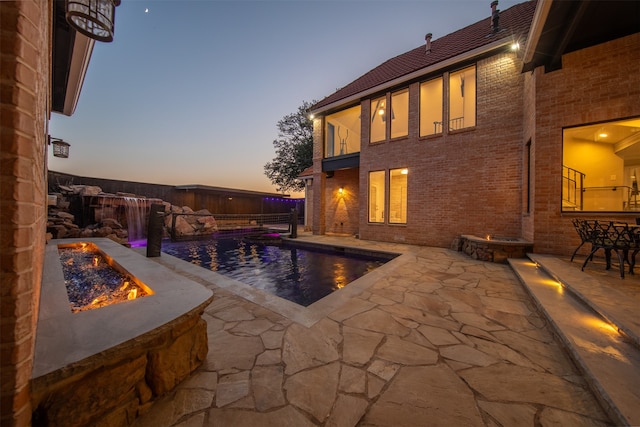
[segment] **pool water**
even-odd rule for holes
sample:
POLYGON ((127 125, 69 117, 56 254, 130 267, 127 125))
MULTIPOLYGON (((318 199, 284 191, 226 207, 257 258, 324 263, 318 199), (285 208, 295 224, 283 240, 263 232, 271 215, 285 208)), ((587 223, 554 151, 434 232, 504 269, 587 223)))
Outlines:
POLYGON ((393 256, 376 257, 304 247, 299 247, 289 244, 265 244, 248 241, 240 238, 177 242, 162 242, 162 251, 168 254, 216 272, 306 307, 389 261, 393 256))

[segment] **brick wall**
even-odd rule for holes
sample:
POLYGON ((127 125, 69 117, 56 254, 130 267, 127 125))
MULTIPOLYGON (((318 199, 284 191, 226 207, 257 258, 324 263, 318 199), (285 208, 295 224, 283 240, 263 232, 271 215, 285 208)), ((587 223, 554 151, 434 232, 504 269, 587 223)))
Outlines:
MULTIPOLYGON (((466 234, 520 237, 522 222, 522 156, 524 144, 522 130, 524 77, 520 72, 521 64, 513 53, 504 53, 481 60, 477 63, 477 124, 475 128, 424 138, 418 138, 419 108, 419 82, 410 85, 409 134, 407 138, 389 141, 372 145, 362 143, 360 163, 360 194, 367 195, 367 177, 369 171, 405 167, 409 168, 408 185, 408 221, 406 225, 394 225, 368 224, 366 199, 360 206, 360 234, 363 239, 394 241, 433 246, 448 247, 456 236, 466 234)), ((362 117, 368 117, 368 101, 362 102, 362 117)), ((447 97, 447 84, 444 89, 445 104, 447 97)), ((444 122, 448 122, 446 104, 444 122)), ((366 138, 368 128, 362 132, 366 138)))
POLYGON ((349 235, 353 235, 359 232, 358 224, 359 202, 360 204, 358 177, 358 168, 342 170, 335 171, 334 176, 326 180, 325 185, 324 201, 326 209, 325 210, 326 232, 331 233, 349 235), (338 192, 340 188, 344 189, 342 193, 338 192))
POLYGON ((0 5, 0 42, 2 49, 0 60, 0 111, 1 129, 0 207, 1 237, 0 255, 1 341, 1 422, 3 426, 21 426, 30 424, 31 412, 29 384, 31 372, 45 240, 46 210, 46 143, 49 97, 51 12, 52 1, 2 1, 0 5))
MULTIPOLYGON (((562 59, 562 69, 545 74, 543 68, 536 69, 534 75, 535 95, 529 95, 535 103, 536 112, 534 136, 535 146, 534 240, 536 244, 536 252, 564 255, 570 255, 580 241, 571 223, 572 219, 578 216, 585 218, 584 214, 561 213, 562 128, 636 116, 640 116, 640 75, 639 71, 640 57, 640 33, 629 36, 565 55, 562 59)), ((635 214, 589 214, 589 218, 635 222, 635 214)))

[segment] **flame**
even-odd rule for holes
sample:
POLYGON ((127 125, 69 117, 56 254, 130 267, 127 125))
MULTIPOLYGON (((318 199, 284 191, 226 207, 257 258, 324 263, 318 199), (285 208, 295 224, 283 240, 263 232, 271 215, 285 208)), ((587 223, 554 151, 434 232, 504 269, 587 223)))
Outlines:
POLYGON ((122 291, 126 289, 129 285, 130 284, 129 281, 126 280, 122 283, 124 284, 120 287, 120 291, 122 291))
POLYGON ((94 256, 93 259, 93 266, 98 266, 99 262, 99 258, 98 256, 94 256))
POLYGON ((137 290, 138 289, 134 288, 130 290, 127 297, 128 300, 132 300, 136 298, 137 296, 137 290))
POLYGON ((98 305, 105 301, 106 297, 103 295, 100 296, 94 299, 91 303, 91 305, 98 305))

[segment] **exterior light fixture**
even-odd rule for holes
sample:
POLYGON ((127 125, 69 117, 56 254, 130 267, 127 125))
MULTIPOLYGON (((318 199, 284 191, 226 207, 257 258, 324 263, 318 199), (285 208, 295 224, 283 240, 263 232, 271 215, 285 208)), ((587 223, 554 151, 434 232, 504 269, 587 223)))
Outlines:
POLYGON ((69 150, 70 144, 58 138, 53 138, 49 137, 49 144, 53 145, 53 156, 61 158, 69 158, 69 150))
POLYGON ((515 41, 517 42, 512 43, 511 46, 511 50, 514 51, 518 51, 520 49, 520 45, 519 42, 515 41))
POLYGON ((66 19, 71 26, 80 33, 92 39, 103 42, 109 42, 113 41, 114 35, 115 8, 120 5, 121 0, 66 0, 66 19))
POLYGON ((345 194, 344 193, 344 188, 342 187, 341 186, 338 190, 338 194, 341 195, 345 194))

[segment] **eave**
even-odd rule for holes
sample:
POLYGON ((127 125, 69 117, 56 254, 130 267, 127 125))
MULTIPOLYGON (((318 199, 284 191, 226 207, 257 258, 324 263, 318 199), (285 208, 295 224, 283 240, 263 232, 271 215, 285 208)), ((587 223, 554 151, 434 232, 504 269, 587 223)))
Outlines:
POLYGON ((530 71, 539 66, 544 66, 547 72, 562 68, 562 55, 639 32, 640 28, 640 2, 636 1, 615 0, 607 1, 577 1, 539 0, 525 49, 523 72, 530 71))
POLYGON ((69 116, 73 114, 76 108, 90 60, 95 41, 79 33, 69 26, 65 19, 64 6, 64 1, 54 1, 53 28, 52 87, 52 111, 69 116))

